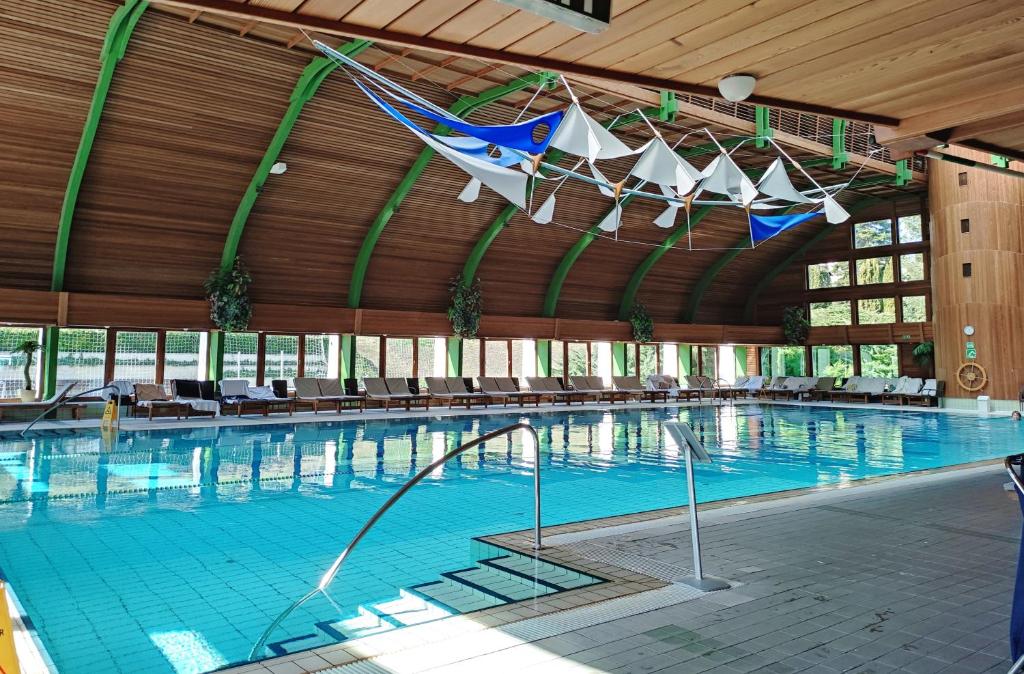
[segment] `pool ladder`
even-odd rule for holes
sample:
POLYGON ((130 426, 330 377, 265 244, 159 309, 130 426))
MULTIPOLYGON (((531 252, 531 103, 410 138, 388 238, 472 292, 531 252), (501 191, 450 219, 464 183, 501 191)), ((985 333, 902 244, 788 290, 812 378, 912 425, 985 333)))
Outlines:
MULTIPOLYGON (((57 401, 39 415, 20 433, 22 437, 27 437, 27 433, 41 420, 47 415, 63 406, 90 394, 110 389, 112 389, 119 403, 120 401, 120 389, 112 384, 109 384, 87 390, 71 396, 68 396, 57 401)), ((116 431, 120 431, 120 414, 117 414, 116 431)))
POLYGON ((527 422, 519 422, 487 433, 446 453, 426 466, 397 490, 366 522, 350 541, 323 575, 318 584, 305 595, 285 609, 266 629, 255 644, 249 654, 249 662, 259 658, 270 636, 290 614, 317 595, 322 594, 334 603, 326 593, 327 588, 338 574, 355 548, 383 516, 402 496, 423 479, 448 461, 477 446, 490 440, 507 435, 517 430, 525 431, 532 437, 534 448, 534 538, 533 549, 538 550, 542 548, 540 478, 540 443, 535 429, 527 422))

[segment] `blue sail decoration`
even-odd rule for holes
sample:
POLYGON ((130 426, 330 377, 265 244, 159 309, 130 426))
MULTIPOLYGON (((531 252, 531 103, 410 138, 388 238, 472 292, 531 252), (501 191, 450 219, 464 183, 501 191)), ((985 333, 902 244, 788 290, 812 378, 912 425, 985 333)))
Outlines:
POLYGON ((778 215, 759 215, 753 214, 749 215, 751 237, 752 243, 755 244, 771 238, 782 232, 797 226, 822 214, 819 210, 807 213, 778 215))

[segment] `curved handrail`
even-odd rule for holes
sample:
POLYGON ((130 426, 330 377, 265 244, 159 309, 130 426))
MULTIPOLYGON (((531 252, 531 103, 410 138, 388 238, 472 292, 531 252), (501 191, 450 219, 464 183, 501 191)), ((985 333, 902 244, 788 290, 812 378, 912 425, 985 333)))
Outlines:
POLYGON ((1020 466, 1024 471, 1024 454, 1017 454, 1005 457, 1004 462, 1004 466, 1009 474, 1012 481, 1018 491, 1020 496, 1024 498, 1024 480, 1021 475, 1014 471, 1014 466, 1020 466))
POLYGON ((45 410, 30 423, 26 428, 21 431, 20 435, 24 437, 31 428, 48 414, 52 411, 64 405, 82 397, 88 394, 108 389, 114 389, 118 396, 121 391, 114 385, 108 384, 100 387, 87 390, 72 396, 65 397, 57 401, 45 410))
POLYGON ((370 517, 342 551, 321 578, 317 586, 284 610, 268 627, 262 634, 250 652, 248 661, 255 660, 266 644, 269 637, 291 613, 318 594, 324 592, 340 571, 344 563, 358 544, 389 509, 407 492, 425 477, 451 459, 474 447, 492 439, 508 434, 516 430, 527 430, 533 438, 535 450, 534 471, 534 494, 535 502, 534 525, 534 549, 541 550, 540 487, 540 442, 535 429, 527 422, 519 422, 485 434, 448 452, 432 462, 421 470, 401 487, 370 517))

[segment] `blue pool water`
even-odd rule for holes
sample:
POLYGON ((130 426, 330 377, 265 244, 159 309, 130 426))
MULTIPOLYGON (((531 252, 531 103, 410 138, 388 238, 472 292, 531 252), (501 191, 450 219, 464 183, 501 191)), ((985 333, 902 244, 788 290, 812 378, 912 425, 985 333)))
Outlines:
MULTIPOLYGON (((275 615, 312 586, 355 531, 406 479, 447 449, 516 420, 511 414, 487 416, 192 429, 126 433, 109 449, 93 432, 29 440, 0 439, 0 571, 12 584, 58 669, 66 674, 200 672, 243 661, 255 640, 275 615)), ((1019 451, 1024 430, 1007 420, 908 412, 750 405, 737 407, 636 410, 590 409, 568 413, 524 413, 540 432, 545 525, 682 505, 686 496, 680 455, 665 442, 661 423, 671 419, 692 423, 716 462, 697 468, 697 496, 705 502, 996 458, 1019 451)), ((531 525, 533 455, 516 435, 463 455, 410 491, 369 536, 329 591, 343 612, 386 604, 410 588, 472 565, 481 555, 472 537, 527 528, 531 525)), ((282 650, 316 646, 312 625, 340 618, 339 609, 319 597, 289 619, 272 639, 282 650)))

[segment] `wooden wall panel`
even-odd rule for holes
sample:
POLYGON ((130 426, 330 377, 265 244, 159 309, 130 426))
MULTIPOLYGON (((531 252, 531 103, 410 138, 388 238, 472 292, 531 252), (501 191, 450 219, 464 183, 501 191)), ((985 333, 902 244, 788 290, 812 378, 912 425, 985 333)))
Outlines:
POLYGON ((291 89, 307 59, 302 54, 285 52, 247 40, 232 39, 209 27, 191 25, 156 11, 144 14, 114 78, 83 187, 72 230, 67 275, 68 290, 156 295, 187 298, 202 297, 202 282, 217 265, 234 211, 287 105, 291 89))
MULTIPOLYGON (((933 308, 935 330, 936 376, 947 381, 947 394, 956 397, 973 397, 954 383, 956 371, 965 358, 965 345, 968 340, 975 342, 978 362, 988 371, 990 382, 983 392, 997 399, 1015 399, 1024 381, 1024 364, 1021 359, 1024 347, 1024 257, 1021 234, 1024 223, 1024 183, 1020 179, 962 167, 947 162, 931 161, 929 193, 933 236, 932 257, 933 308), (977 332, 968 338, 961 332, 964 325, 973 325, 977 332), (964 278, 962 266, 971 263, 971 277, 964 278), (961 232, 962 219, 970 220, 969 233, 961 232), (961 173, 967 184, 961 184, 961 173)), ((988 154, 961 152, 973 160, 988 161, 988 154)))
POLYGON ((0 5, 0 33, 4 35, 0 68, 0 199, 0 286, 49 290, 57 226, 67 181, 99 69, 99 55, 108 21, 116 6, 100 0, 68 1, 20 0, 0 5))

